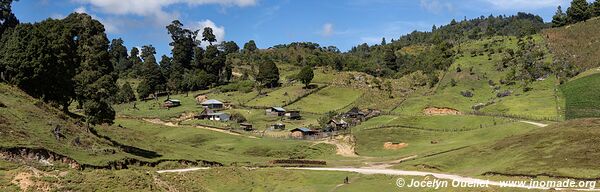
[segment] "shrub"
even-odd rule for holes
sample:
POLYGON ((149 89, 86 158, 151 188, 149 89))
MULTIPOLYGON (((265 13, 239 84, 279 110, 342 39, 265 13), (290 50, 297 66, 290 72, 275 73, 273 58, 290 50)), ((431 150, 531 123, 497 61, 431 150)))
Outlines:
POLYGON ((464 97, 469 97, 469 98, 474 96, 474 95, 471 91, 467 90, 468 91, 461 91, 461 95, 464 97))

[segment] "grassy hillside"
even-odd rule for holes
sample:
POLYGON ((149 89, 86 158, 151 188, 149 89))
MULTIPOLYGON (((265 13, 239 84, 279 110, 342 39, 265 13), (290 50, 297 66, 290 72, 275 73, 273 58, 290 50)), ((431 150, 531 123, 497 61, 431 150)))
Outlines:
POLYGON ((547 29, 542 32, 543 36, 547 38, 547 44, 551 51, 558 56, 567 60, 569 64, 577 66, 581 70, 590 69, 596 67, 600 67, 600 48, 600 34, 596 32, 600 31, 600 18, 594 18, 587 21, 574 24, 563 27, 547 29))
POLYGON ((99 138, 90 133, 86 128, 78 124, 72 118, 40 101, 29 96, 17 88, 4 84, 0 84, 0 148, 5 149, 16 147, 39 148, 44 148, 60 154, 68 156, 82 163, 97 165, 103 165, 110 161, 134 156, 123 152, 119 148, 114 146, 108 141, 99 138), (60 137, 56 138, 52 131, 58 127, 60 130, 60 137))
POLYGON ((415 160, 398 167, 407 168, 414 168, 424 164, 435 168, 439 171, 454 172, 471 175, 480 175, 487 172, 493 172, 510 175, 539 175, 560 176, 582 178, 600 178, 600 168, 595 160, 600 158, 600 146, 598 146, 600 135, 600 121, 596 119, 583 119, 570 121, 531 131, 525 134, 517 134, 497 141, 482 145, 475 145, 465 149, 433 157, 415 160))
MULTIPOLYGON (((423 109, 430 107, 452 108, 464 113, 474 112, 473 106, 478 105, 485 105, 479 111, 487 114, 513 116, 535 119, 549 119, 554 120, 561 119, 561 113, 559 109, 564 105, 560 99, 561 95, 556 90, 557 79, 552 76, 530 83, 531 90, 524 91, 525 86, 520 83, 511 85, 499 83, 509 74, 509 69, 499 69, 499 64, 507 54, 508 50, 516 51, 518 39, 514 37, 496 37, 488 39, 468 42, 460 46, 461 53, 446 73, 442 76, 438 86, 433 89, 420 91, 413 94, 393 112, 404 115, 423 115, 423 109), (499 93, 508 92, 512 93, 505 97, 498 97, 499 93), (472 92, 472 97, 463 96, 460 92, 472 92)), ((539 46, 544 40, 539 36, 532 36, 539 46)), ((548 53, 545 60, 545 65, 550 66, 552 58, 548 53)))
POLYGON ((566 118, 569 119, 579 118, 594 117, 600 117, 600 95, 597 93, 600 93, 600 74, 595 74, 580 78, 575 80, 568 82, 560 87, 565 96, 566 102, 566 118))
POLYGON ((335 153, 331 145, 323 144, 315 145, 309 142, 288 140, 257 139, 227 134, 189 126, 173 127, 158 125, 139 120, 125 119, 117 119, 114 126, 103 125, 93 128, 101 137, 95 135, 70 117, 55 109, 39 101, 28 96, 18 89, 4 84, 0 84, 0 98, 2 110, 0 110, 0 149, 19 148, 43 148, 71 158, 80 163, 99 166, 104 166, 111 162, 118 161, 128 158, 151 162, 182 159, 191 161, 200 160, 215 161, 226 164, 233 163, 263 164, 272 159, 285 158, 324 158, 335 153), (60 137, 56 138, 53 131, 56 127, 60 128, 60 137), (129 147, 124 150, 123 146, 129 147))

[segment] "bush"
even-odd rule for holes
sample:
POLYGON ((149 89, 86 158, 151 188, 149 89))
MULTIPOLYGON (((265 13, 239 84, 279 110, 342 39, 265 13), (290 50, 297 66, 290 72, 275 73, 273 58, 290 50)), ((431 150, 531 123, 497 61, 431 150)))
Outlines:
POLYGON ((469 97, 469 98, 474 96, 474 95, 471 91, 467 90, 468 91, 461 91, 461 95, 464 97, 469 97))
POLYGON ((245 93, 251 92, 253 88, 254 84, 252 81, 248 80, 243 80, 245 81, 239 81, 222 86, 217 89, 222 92, 230 92, 237 91, 245 93))

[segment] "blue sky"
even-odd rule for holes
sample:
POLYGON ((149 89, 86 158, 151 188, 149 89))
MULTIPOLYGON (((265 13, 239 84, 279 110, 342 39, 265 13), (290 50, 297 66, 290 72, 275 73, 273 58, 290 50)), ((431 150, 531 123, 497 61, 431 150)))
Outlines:
POLYGON ((570 1, 566 0, 21 0, 13 4, 13 10, 21 22, 35 22, 50 18, 61 18, 72 12, 86 12, 105 24, 109 38, 123 38, 128 48, 150 44, 156 47, 159 55, 165 54, 170 55, 170 38, 164 27, 173 20, 178 18, 187 28, 198 29, 204 26, 213 27, 219 40, 233 40, 241 47, 249 40, 255 40, 260 48, 267 48, 274 45, 299 41, 310 41, 325 45, 334 45, 344 51, 360 43, 378 44, 384 36, 388 41, 415 30, 430 30, 433 25, 447 24, 452 19, 474 18, 482 15, 499 14, 512 15, 519 11, 530 12, 542 16, 546 22, 550 20, 558 5, 567 6, 570 1))

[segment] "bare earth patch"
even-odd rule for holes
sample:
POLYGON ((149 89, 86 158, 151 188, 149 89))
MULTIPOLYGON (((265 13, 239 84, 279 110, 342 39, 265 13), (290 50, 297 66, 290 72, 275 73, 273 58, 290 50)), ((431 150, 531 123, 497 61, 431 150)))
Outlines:
POLYGON ((401 149, 407 146, 409 144, 403 143, 397 143, 389 142, 385 142, 383 146, 385 148, 383 149, 388 149, 392 150, 401 149))
POLYGON ((423 113, 426 115, 461 115, 463 114, 459 111, 455 109, 444 107, 428 107, 423 110, 423 113))

